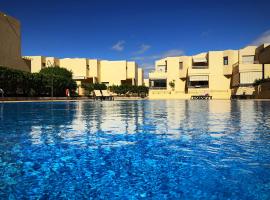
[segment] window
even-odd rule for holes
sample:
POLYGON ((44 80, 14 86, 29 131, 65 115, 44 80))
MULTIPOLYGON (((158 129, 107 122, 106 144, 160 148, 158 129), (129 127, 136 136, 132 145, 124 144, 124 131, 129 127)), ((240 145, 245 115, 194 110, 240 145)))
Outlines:
POLYGON ((192 88, 208 88, 209 86, 209 77, 207 76, 190 76, 189 78, 189 82, 188 86, 192 88))
POLYGON ((179 68, 180 70, 183 69, 183 62, 179 62, 179 68))
POLYGON ((86 69, 89 70, 90 69, 89 65, 86 65, 86 69))
POLYGON ((150 80, 150 85, 151 89, 158 88, 158 89, 162 88, 166 89, 167 85, 167 79, 158 79, 154 80, 150 80))
POLYGON ((109 86, 109 82, 102 82, 102 84, 106 84, 104 85, 109 86))
POLYGON ((228 56, 224 56, 226 57, 223 57, 223 65, 228 65, 228 56))
POLYGON ((245 64, 253 64, 254 62, 254 55, 244 55, 246 56, 242 56, 242 63, 245 64))
POLYGON ((42 67, 46 67, 46 63, 42 63, 42 67))
POLYGON ((209 86, 209 81, 190 81, 189 83, 189 87, 198 88, 208 88, 209 86))
POLYGON ((208 62, 207 58, 203 57, 199 58, 193 58, 192 68, 195 69, 207 69, 208 67, 208 62))

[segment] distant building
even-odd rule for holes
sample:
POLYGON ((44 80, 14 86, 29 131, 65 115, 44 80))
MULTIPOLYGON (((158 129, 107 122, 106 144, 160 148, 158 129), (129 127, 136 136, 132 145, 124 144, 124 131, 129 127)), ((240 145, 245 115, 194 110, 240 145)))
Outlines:
POLYGON ((30 65, 31 65, 30 61, 21 57, 21 39, 20 22, 16 19, 12 17, 0 12, 0 66, 26 71, 30 72, 30 65))
POLYGON ((143 84, 147 87, 149 87, 149 79, 144 79, 143 84))
POLYGON ((238 50, 211 51, 191 56, 183 56, 169 57, 156 61, 155 66, 155 70, 149 73, 149 82, 150 86, 149 99, 162 98, 189 99, 195 95, 209 95, 216 99, 230 99, 232 95, 235 96, 248 95, 253 96, 255 88, 254 90, 253 84, 255 80, 270 76, 270 64, 262 64, 259 59, 260 58, 266 62, 268 61, 270 56, 268 43, 258 47, 256 46, 248 46, 242 49, 238 50))
POLYGON ((83 82, 92 83, 103 83, 108 86, 117 85, 127 84, 132 85, 143 85, 143 71, 135 62, 122 60, 123 61, 113 61, 92 59, 82 58, 64 58, 60 59, 52 57, 38 56, 27 56, 27 58, 31 60, 31 73, 38 72, 43 68, 54 66, 59 66, 67 69, 73 72, 73 78, 77 83, 79 87, 77 92, 81 95, 85 94, 83 88, 80 87, 83 82))

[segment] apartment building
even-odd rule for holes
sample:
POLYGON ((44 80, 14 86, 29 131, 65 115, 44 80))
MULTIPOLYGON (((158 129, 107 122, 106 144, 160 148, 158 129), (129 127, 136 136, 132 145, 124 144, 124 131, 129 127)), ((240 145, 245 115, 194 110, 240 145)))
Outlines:
POLYGON ((150 99, 170 98, 175 99, 189 99, 193 96, 198 95, 209 95, 213 97, 213 99, 230 99, 232 95, 254 95, 254 89, 253 84, 256 79, 260 79, 264 76, 266 77, 270 76, 270 64, 263 64, 259 60, 259 58, 266 60, 270 55, 262 54, 269 48, 269 44, 264 44, 258 47, 256 46, 248 46, 242 49, 238 50, 210 51, 191 56, 185 56, 167 57, 155 62, 155 70, 149 73, 149 84, 150 88, 149 95, 150 99))
POLYGON ((16 19, 1 12, 0 13, 0 66, 11 68, 19 70, 26 71, 30 72, 30 67, 31 63, 28 59, 23 59, 21 55, 21 27, 20 22, 16 19))
POLYGON ((73 72, 73 79, 76 80, 78 86, 78 94, 83 95, 85 91, 81 88, 82 82, 95 83, 103 83, 107 85, 107 86, 116 85, 128 84, 133 85, 143 85, 143 70, 140 68, 138 68, 137 62, 121 60, 123 61, 113 61, 92 59, 80 58, 64 58, 60 59, 52 57, 38 56, 27 56, 27 58, 31 60, 31 73, 39 72, 43 68, 54 66, 59 66, 67 69, 73 72))

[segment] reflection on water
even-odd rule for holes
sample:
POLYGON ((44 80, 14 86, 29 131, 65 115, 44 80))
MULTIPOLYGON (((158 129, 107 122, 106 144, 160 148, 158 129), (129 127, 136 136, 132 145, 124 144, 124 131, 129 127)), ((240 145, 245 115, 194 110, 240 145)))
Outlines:
POLYGON ((131 101, 44 103, 20 103, 0 104, 0 198, 21 198, 30 197, 34 199, 39 198, 66 198, 77 199, 90 197, 95 198, 132 198, 136 199, 145 197, 157 199, 177 198, 194 199, 270 199, 270 102, 262 101, 131 101))

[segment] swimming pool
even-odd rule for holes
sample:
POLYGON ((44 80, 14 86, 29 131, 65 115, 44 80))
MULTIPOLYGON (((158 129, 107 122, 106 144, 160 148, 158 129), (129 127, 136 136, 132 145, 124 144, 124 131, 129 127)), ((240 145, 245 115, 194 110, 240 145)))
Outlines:
POLYGON ((46 103, 14 103, 0 104, 0 199, 21 199, 25 198, 34 199, 125 199, 270 199, 270 101, 212 101, 121 101, 99 102, 68 102, 46 103))

